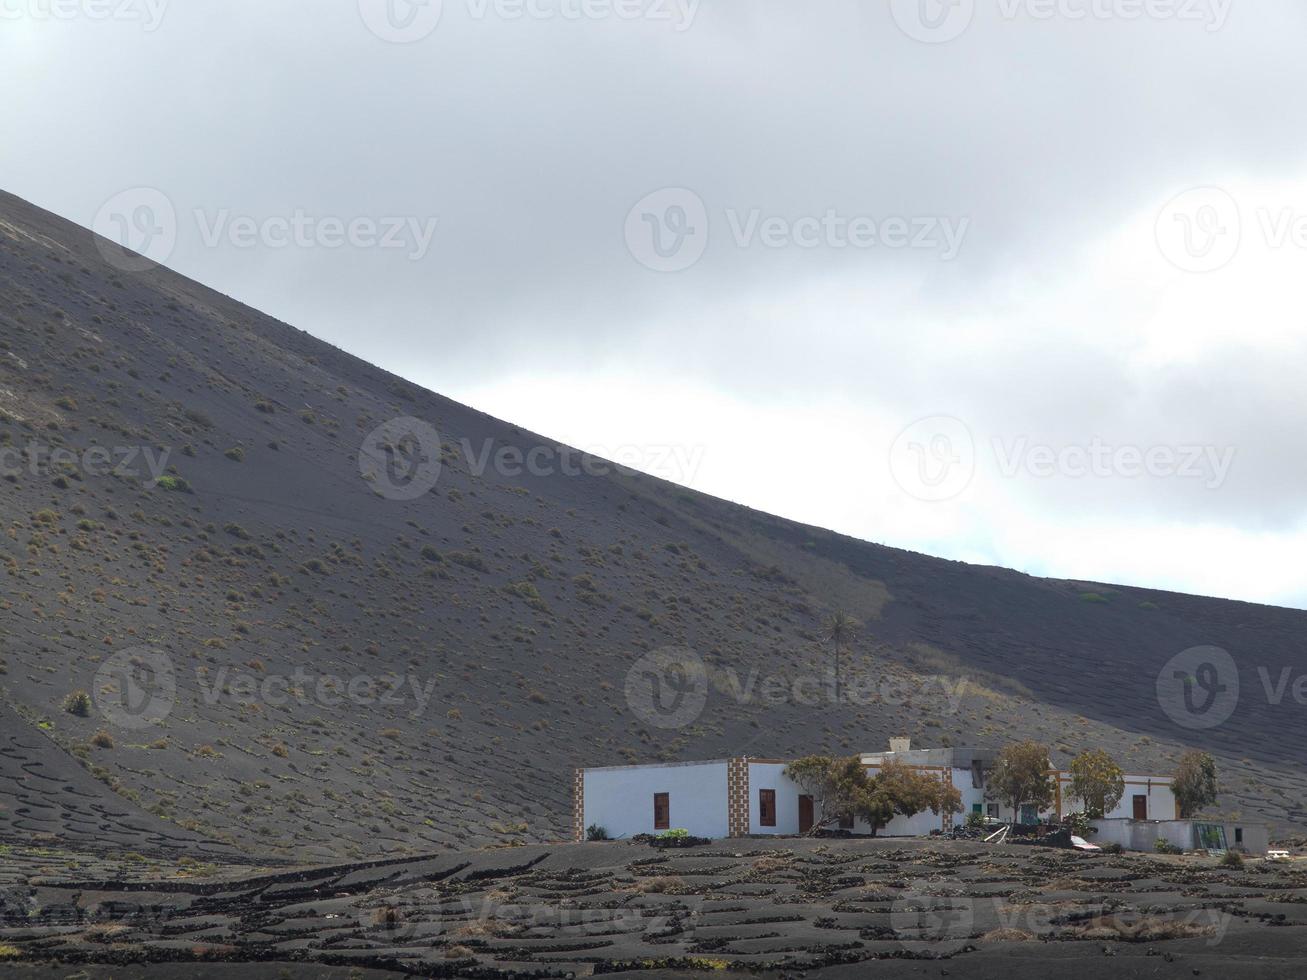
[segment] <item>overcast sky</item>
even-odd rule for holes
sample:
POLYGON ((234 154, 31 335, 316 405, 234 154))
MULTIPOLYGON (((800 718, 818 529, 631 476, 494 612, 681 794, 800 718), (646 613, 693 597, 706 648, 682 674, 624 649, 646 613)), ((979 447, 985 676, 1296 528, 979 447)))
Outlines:
POLYGON ((1307 607, 1307 397, 1306 5, 1290 0, 443 0, 0 0, 0 186, 85 225, 116 235, 178 270, 430 388, 522 425, 736 501, 889 545, 1029 571, 1307 607))

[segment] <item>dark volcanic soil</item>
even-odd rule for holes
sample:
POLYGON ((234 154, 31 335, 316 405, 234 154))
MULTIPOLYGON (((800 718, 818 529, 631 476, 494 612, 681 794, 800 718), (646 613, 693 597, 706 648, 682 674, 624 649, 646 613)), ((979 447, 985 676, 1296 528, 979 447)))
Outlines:
POLYGON ((1248 862, 1240 869, 1219 868, 1214 858, 1089 855, 1030 846, 911 840, 741 840, 672 852, 623 843, 504 848, 361 865, 255 873, 233 868, 191 868, 188 878, 83 855, 52 856, 12 852, 0 944, 18 976, 203 976, 346 976, 344 967, 394 974, 556 976, 630 972, 645 977, 742 970, 769 977, 1045 977, 1061 963, 1083 977, 1300 977, 1307 968, 1307 865, 1248 862))
MULTIPOLYGON (((75 462, 26 467, 0 484, 0 839, 130 847, 150 856, 183 853, 203 862, 241 853, 271 863, 351 860, 554 840, 569 834, 571 768, 634 761, 866 751, 901 733, 921 744, 999 744, 1017 735, 1046 739, 1059 763, 1087 745, 1107 747, 1128 769, 1168 771, 1182 748, 1195 743, 1217 754, 1225 792, 1220 809, 1299 828, 1307 823, 1301 747, 1307 740, 1307 712, 1247 696, 1226 724, 1204 732, 1177 729, 1155 702, 1160 665, 1195 643, 1229 648, 1257 692, 1256 668, 1300 664, 1307 614, 1255 605, 1059 581, 931 559, 788 522, 641 476, 481 472, 476 458, 486 449, 552 447, 549 441, 413 386, 165 269, 129 274, 105 262, 90 233, 9 196, 0 196, 0 449, 69 449, 75 462), (818 624, 837 607, 867 623, 845 666, 887 683, 867 704, 738 701, 729 674, 792 680, 826 668, 818 624), (623 683, 637 657, 670 644, 694 649, 707 663, 716 686, 701 717, 681 729, 650 728, 626 703, 623 683), (419 416, 441 431, 443 465, 437 485, 413 501, 388 499, 360 474, 359 453, 369 432, 398 416, 419 416), (97 672, 157 654, 174 674, 176 693, 158 724, 124 728, 103 707, 125 691, 97 672), (135 472, 99 472, 85 463, 91 447, 134 451, 135 472), (92 695, 86 716, 64 710, 75 691, 92 695), (143 449, 164 462, 162 484, 145 472, 143 449), (940 679, 967 684, 953 703, 940 679)), ((775 465, 807 465, 780 446, 775 465)), ((829 480, 837 460, 811 474, 829 480)))

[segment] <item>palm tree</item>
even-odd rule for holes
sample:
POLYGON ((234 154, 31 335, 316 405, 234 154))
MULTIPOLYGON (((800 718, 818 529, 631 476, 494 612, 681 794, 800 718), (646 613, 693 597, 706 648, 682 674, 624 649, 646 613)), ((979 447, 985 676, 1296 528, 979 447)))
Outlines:
POLYGON ((840 703, 841 688, 840 683, 840 660, 841 652, 852 640, 861 628, 862 624, 844 612, 837 610, 825 620, 820 635, 822 642, 831 644, 834 652, 835 672, 835 695, 836 705, 840 703))

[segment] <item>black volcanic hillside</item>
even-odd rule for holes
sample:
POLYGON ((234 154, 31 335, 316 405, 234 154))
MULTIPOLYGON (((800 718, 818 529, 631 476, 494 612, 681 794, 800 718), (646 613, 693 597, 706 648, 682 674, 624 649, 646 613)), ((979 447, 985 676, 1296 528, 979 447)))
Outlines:
MULTIPOLYGON (((1301 767, 1307 708, 1266 705, 1256 667, 1303 669, 1304 612, 1038 578, 908 554, 785 521, 645 477, 474 474, 461 444, 529 450, 548 441, 430 393, 166 270, 127 275, 104 261, 90 233, 14 198, 0 195, 0 448, 140 447, 168 453, 166 481, 46 464, 1 480, 0 684, 12 710, 0 706, 0 837, 152 835, 141 847, 204 846, 284 858, 321 859, 559 838, 569 833, 572 766, 746 753, 773 756, 878 748, 895 733, 925 744, 998 743, 1017 735, 1045 738, 1061 758, 1087 745, 1106 746, 1131 768, 1165 770, 1189 741, 1217 753, 1227 792, 1221 808, 1307 824, 1301 767), (727 671, 794 678, 824 667, 829 657, 816 638, 822 616, 838 607, 866 621, 854 665, 893 682, 880 698, 863 705, 737 703, 727 671), (1209 732, 1178 729, 1157 706, 1154 680, 1167 659, 1198 643, 1226 647, 1239 662, 1245 695, 1232 719, 1209 732), (650 728, 626 705, 624 679, 640 655, 669 645, 690 647, 706 659, 717 687, 698 721, 679 731, 650 728), (360 472, 358 454, 367 434, 400 415, 424 418, 444 437, 443 469, 434 490, 410 502, 387 499, 360 472), (96 671, 124 650, 162 652, 176 673, 177 702, 160 726, 127 729, 102 716, 96 671), (291 677, 299 690, 270 699, 249 686, 291 677), (88 718, 65 711, 65 698, 82 689, 96 702, 88 718), (968 680, 957 712, 934 675, 968 680), (370 703, 391 676, 405 683, 398 703, 370 703), (432 690, 423 710, 407 680, 432 690), (317 688, 326 675, 341 678, 341 692, 317 688)), ((813 480, 839 473, 833 460, 813 480)))

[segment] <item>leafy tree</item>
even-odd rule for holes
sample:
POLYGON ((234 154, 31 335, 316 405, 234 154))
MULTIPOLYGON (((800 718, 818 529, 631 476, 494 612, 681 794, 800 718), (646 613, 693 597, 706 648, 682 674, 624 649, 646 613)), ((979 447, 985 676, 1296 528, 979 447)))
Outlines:
POLYGON ((892 820, 896 812, 893 800, 883 786, 876 779, 869 779, 858 795, 856 802, 855 815, 866 821, 870 826, 872 836, 892 820))
POLYGON ((1217 801, 1218 792, 1215 759, 1209 754, 1193 750, 1182 757, 1172 780, 1172 790, 1179 808, 1181 818, 1188 818, 1217 801))
POLYGON ((841 759, 819 756, 810 756, 790 764, 784 773, 814 800, 814 834, 833 821, 860 817, 870 825, 873 835, 886 825, 895 815, 912 816, 929 809, 935 813, 957 814, 962 809, 961 794, 952 784, 900 762, 888 761, 875 777, 869 777, 866 768, 857 756, 841 759))
POLYGON ((875 777, 871 777, 859 801, 858 814, 870 824, 874 835, 896 815, 911 817, 926 810, 951 815, 962 810, 961 792, 948 781, 915 769, 907 764, 892 760, 885 763, 875 777))
POLYGON ((988 781, 991 796, 1008 805, 1016 815, 1023 805, 1030 804, 1042 809, 1050 805, 1055 795, 1055 787, 1049 772, 1051 768, 1047 747, 1037 742, 1029 741, 1007 745, 1001 751, 988 781))
POLYGON ((1101 818, 1116 807, 1124 795, 1125 788, 1123 771, 1107 753, 1100 749, 1084 751, 1077 755, 1070 764, 1071 781, 1070 790, 1073 796, 1084 802, 1086 816, 1090 818, 1101 818))
POLYGON ((865 771, 858 756, 839 760, 826 756, 813 755, 796 761, 786 767, 784 774, 799 786, 802 791, 813 798, 814 823, 810 832, 814 834, 833 821, 851 816, 856 812, 858 799, 866 781, 865 771))
POLYGON ((840 686, 841 652, 853 639, 861 629, 861 624, 843 611, 836 611, 829 616, 823 625, 820 635, 822 641, 832 645, 834 654, 835 678, 835 702, 840 704, 840 686))

